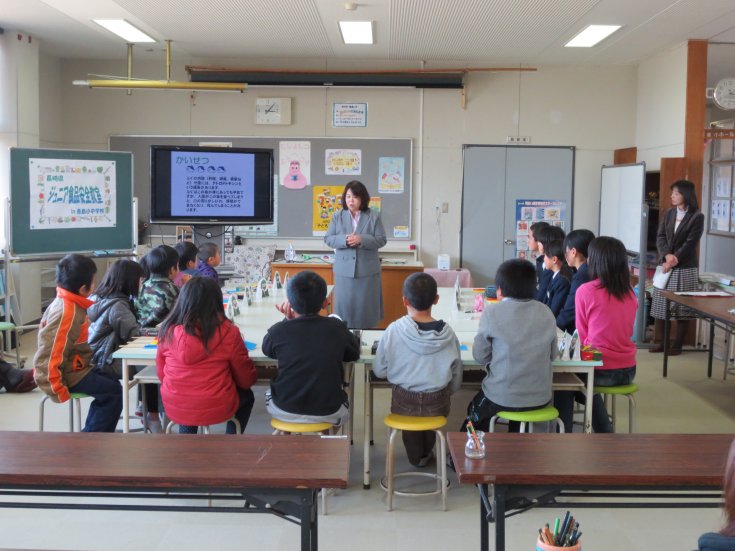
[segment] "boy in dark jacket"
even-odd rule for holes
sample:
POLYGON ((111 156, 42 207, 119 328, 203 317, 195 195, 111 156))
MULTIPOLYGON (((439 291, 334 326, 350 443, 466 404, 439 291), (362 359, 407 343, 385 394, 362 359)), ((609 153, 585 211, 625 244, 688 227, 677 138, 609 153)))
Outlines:
POLYGON ((272 417, 286 422, 309 423, 328 422, 336 426, 345 422, 349 414, 348 398, 343 388, 343 363, 355 361, 360 357, 360 343, 358 338, 348 330, 346 324, 336 317, 323 317, 318 314, 327 305, 327 285, 323 278, 311 271, 304 271, 297 274, 288 282, 287 301, 277 307, 287 318, 270 327, 262 343, 263 352, 268 356, 278 360, 278 374, 271 382, 271 391, 266 396, 266 407, 272 417))

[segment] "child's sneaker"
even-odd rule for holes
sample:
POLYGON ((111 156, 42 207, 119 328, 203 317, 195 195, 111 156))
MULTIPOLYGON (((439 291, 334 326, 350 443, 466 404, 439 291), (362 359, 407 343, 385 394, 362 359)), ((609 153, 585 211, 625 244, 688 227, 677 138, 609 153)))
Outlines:
POLYGON ((135 413, 134 413, 136 417, 142 417, 143 415, 143 406, 141 402, 138 402, 137 407, 136 405, 135 413))
POLYGON ((159 434, 163 433, 163 429, 162 424, 160 420, 156 419, 157 420, 148 420, 148 424, 147 422, 149 432, 153 433, 154 434, 159 434))

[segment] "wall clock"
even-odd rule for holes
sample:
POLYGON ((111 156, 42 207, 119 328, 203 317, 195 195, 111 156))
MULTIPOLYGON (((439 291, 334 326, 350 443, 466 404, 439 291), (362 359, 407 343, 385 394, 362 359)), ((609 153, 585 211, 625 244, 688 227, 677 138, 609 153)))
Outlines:
POLYGON ((291 98, 256 98, 256 124, 288 125, 291 124, 291 98))
POLYGON ((714 102, 721 108, 727 110, 731 110, 735 109, 735 77, 731 77, 722 79, 718 82, 714 90, 714 102))

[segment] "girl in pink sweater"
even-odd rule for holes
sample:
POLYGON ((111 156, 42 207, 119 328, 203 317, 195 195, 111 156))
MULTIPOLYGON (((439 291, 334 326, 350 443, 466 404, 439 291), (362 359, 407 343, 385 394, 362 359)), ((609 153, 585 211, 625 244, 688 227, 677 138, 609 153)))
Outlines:
MULTIPOLYGON (((632 338, 637 305, 637 300, 631 287, 626 249, 622 242, 616 238, 602 236, 593 240, 589 246, 588 264, 591 281, 580 286, 575 295, 576 327, 582 344, 591 346, 601 351, 603 366, 595 369, 594 386, 618 386, 632 383, 636 370, 636 348, 632 338)), ((609 432, 613 431, 602 397, 598 394, 593 397, 592 424, 594 432, 609 432)), ((570 396, 560 397, 554 400, 567 429, 571 431, 571 420, 573 401, 570 396)), ((558 393, 568 395, 572 393, 558 393)))

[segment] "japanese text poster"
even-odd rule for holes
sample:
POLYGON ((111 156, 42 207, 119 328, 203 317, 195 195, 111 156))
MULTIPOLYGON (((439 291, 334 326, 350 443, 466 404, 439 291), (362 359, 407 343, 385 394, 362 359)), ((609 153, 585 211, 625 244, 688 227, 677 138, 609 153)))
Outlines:
POLYGON ((302 189, 310 185, 311 177, 310 171, 311 161, 311 143, 308 141, 281 141, 279 144, 279 173, 281 185, 288 189, 302 189))
POLYGON ((30 191, 30 229, 84 228, 93 227, 116 227, 116 176, 115 161, 103 160, 85 160, 38 158, 30 158, 29 163, 30 191))

